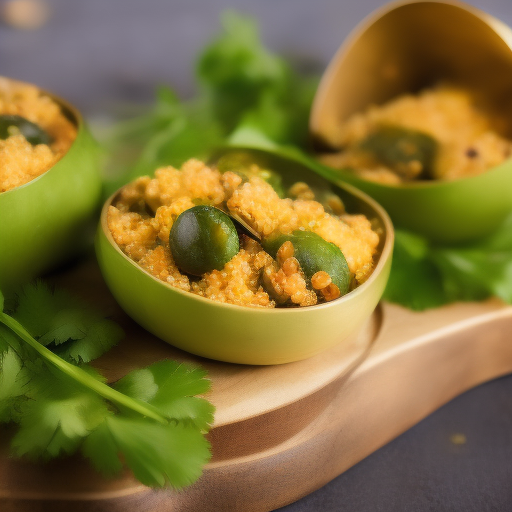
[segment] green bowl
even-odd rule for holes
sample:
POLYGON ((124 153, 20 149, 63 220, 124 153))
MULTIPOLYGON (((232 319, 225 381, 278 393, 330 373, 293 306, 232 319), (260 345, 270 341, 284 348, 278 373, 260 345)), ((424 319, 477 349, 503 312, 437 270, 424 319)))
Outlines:
POLYGON ((496 230, 512 210, 512 160, 508 160, 502 164, 478 176, 451 181, 426 181, 395 185, 386 185, 359 178, 347 170, 328 170, 342 181, 349 183, 370 195, 388 212, 396 227, 404 228, 425 236, 435 242, 452 244, 461 243, 487 235, 496 230))
POLYGON ((382 231, 378 260, 372 275, 366 282, 350 293, 329 303, 301 308, 261 309, 220 303, 177 289, 151 276, 125 255, 114 242, 107 225, 107 212, 117 193, 108 200, 103 208, 96 240, 97 258, 105 280, 114 296, 126 313, 143 327, 161 339, 179 348, 197 355, 226 362, 261 365, 286 363, 307 358, 342 342, 359 329, 370 316, 380 299, 386 285, 390 269, 394 234, 391 221, 383 209, 370 198, 350 186, 334 186, 299 163, 275 157, 260 151, 250 151, 259 165, 272 164, 272 170, 285 171, 288 177, 295 176, 295 181, 306 181, 313 186, 319 185, 339 195, 350 212, 365 213, 382 231))
POLYGON ((50 95, 61 107, 64 114, 77 125, 77 136, 69 150, 54 166, 40 176, 21 186, 0 194, 0 290, 8 290, 41 274, 55 267, 83 248, 87 232, 101 195, 101 179, 98 162, 98 148, 78 111, 59 98, 50 95))

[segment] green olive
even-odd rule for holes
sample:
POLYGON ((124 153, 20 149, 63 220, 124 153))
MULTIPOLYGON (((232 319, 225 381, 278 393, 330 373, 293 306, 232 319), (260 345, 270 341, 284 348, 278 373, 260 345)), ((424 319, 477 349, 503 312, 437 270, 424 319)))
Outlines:
POLYGON ((46 132, 36 124, 31 122, 25 118, 17 115, 0 115, 0 139, 5 140, 10 136, 10 132, 9 128, 16 127, 19 131, 31 145, 45 144, 48 145, 54 141, 47 132, 46 132))
POLYGON ((230 217, 217 208, 205 205, 199 205, 191 208, 180 214, 172 226, 169 238, 170 248, 175 262, 179 269, 189 274, 200 276, 215 269, 220 270, 239 252, 239 238, 235 227, 230 217))
POLYGON ((393 126, 380 126, 359 144, 362 150, 370 153, 379 161, 392 169, 398 174, 406 179, 417 178, 433 178, 433 166, 438 147, 437 141, 429 135, 422 132, 401 127, 393 126), (417 162, 421 165, 412 166, 413 162, 417 162))
POLYGON ((265 251, 275 258, 279 249, 284 242, 290 241, 294 248, 294 256, 298 261, 304 273, 309 285, 313 275, 320 271, 324 271, 329 274, 333 283, 339 288, 341 295, 345 294, 349 291, 350 279, 350 272, 345 258, 339 247, 332 243, 325 241, 322 237, 315 233, 307 231, 297 230, 288 235, 280 235, 263 240, 262 245, 265 251))

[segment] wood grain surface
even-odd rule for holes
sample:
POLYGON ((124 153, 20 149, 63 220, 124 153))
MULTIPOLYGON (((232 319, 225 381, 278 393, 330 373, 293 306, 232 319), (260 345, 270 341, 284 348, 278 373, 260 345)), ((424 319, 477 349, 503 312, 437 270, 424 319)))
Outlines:
POLYGON ((138 511, 224 511, 265 512, 294 501, 320 487, 416 423, 455 396, 476 385, 512 371, 512 345, 508 342, 512 324, 512 309, 495 300, 482 303, 457 304, 422 313, 414 313, 390 304, 381 304, 357 337, 309 360, 279 366, 257 367, 220 363, 191 356, 164 343, 142 330, 121 312, 106 289, 94 263, 88 262, 54 277, 55 283, 91 300, 125 327, 128 337, 119 345, 95 363, 112 381, 130 371, 164 358, 190 361, 206 367, 212 380, 210 398, 217 408, 214 428, 209 434, 214 456, 198 483, 181 492, 151 490, 137 483, 128 472, 113 480, 103 479, 78 456, 41 465, 8 458, 9 429, 0 430, 0 508, 1 512, 44 511, 138 511))

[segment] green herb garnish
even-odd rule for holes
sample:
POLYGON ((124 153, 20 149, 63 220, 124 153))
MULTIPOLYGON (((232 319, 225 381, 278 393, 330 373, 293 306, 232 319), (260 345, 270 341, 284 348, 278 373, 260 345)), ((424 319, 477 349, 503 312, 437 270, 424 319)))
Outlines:
POLYGON ((222 15, 223 32, 202 51, 198 58, 196 66, 199 89, 197 96, 187 101, 181 101, 169 87, 159 87, 155 105, 145 114, 120 123, 116 126, 109 142, 111 152, 110 179, 106 192, 112 192, 121 185, 139 176, 153 173, 156 168, 167 165, 179 166, 190 158, 207 159, 213 150, 225 144, 228 137, 236 130, 247 127, 260 131, 267 137, 278 142, 305 145, 308 139, 308 116, 318 80, 317 74, 300 74, 284 59, 268 51, 260 41, 257 26, 251 18, 228 11, 222 15))
POLYGON ((458 301, 478 301, 495 296, 508 303, 512 303, 512 214, 495 233, 488 237, 462 246, 441 246, 433 244, 421 236, 400 230, 395 231, 395 246, 391 273, 384 299, 397 303, 414 310, 422 310, 458 301))
POLYGON ((110 387, 97 371, 85 363, 101 355, 120 339, 122 332, 118 326, 62 292, 51 292, 44 284, 25 286, 18 296, 14 310, 9 313, 3 312, 4 298, 0 293, 0 422, 15 422, 19 426, 10 444, 14 455, 46 460, 79 451, 101 472, 108 475, 118 473, 125 464, 143 484, 158 487, 168 486, 179 488, 192 483, 200 476, 203 466, 210 458, 209 445, 203 435, 213 423, 213 406, 204 399, 194 396, 207 392, 210 384, 204 371, 171 361, 160 361, 147 368, 133 371, 110 387))

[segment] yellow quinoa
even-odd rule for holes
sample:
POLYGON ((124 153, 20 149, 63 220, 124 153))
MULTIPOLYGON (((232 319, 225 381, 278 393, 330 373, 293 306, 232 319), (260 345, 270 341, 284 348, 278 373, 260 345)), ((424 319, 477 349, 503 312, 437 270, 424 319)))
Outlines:
POLYGON ((477 175, 498 165, 512 155, 512 143, 498 134, 495 129, 499 122, 478 106, 477 100, 467 91, 454 87, 444 86, 433 89, 427 89, 416 95, 403 95, 380 106, 372 105, 363 112, 354 115, 341 125, 333 138, 342 152, 335 154, 325 155, 321 158, 327 164, 337 168, 350 168, 362 178, 388 184, 394 184, 418 178, 423 168, 418 161, 412 161, 402 173, 398 173, 361 147, 361 142, 381 126, 401 127, 427 134, 437 142, 438 146, 430 178, 445 180, 450 180, 477 175))
POLYGON ((278 251, 274 260, 258 242, 244 235, 240 235, 240 251, 220 270, 214 270, 195 278, 180 272, 174 261, 169 245, 169 234, 173 224, 181 213, 196 205, 205 204, 215 206, 246 221, 261 236, 288 234, 296 230, 312 231, 338 246, 345 256, 355 285, 364 282, 372 272, 379 239, 369 220, 364 215, 347 215, 340 200, 336 195, 327 200, 334 213, 328 213, 320 203, 315 200, 313 191, 304 183, 294 184, 289 193, 298 199, 281 199, 271 186, 255 172, 244 179, 233 171, 221 172, 194 159, 185 163, 180 170, 170 167, 157 169, 154 178, 141 177, 123 188, 108 210, 108 225, 114 239, 123 252, 153 276, 178 288, 220 302, 254 307, 307 306, 335 299, 341 294, 326 272, 317 273, 309 286, 297 259, 291 242, 285 242, 278 251))
POLYGON ((20 83, 0 77, 0 115, 15 115, 23 117, 36 124, 49 134, 53 141, 50 145, 40 144, 33 146, 15 128, 8 138, 0 141, 0 193, 7 191, 24 184, 44 173, 58 161, 69 149, 76 137, 76 127, 63 115, 59 106, 50 98, 42 94, 37 87, 20 83))

